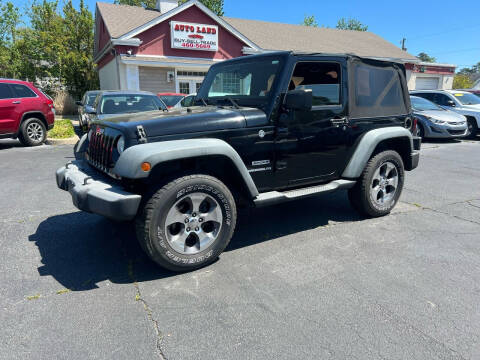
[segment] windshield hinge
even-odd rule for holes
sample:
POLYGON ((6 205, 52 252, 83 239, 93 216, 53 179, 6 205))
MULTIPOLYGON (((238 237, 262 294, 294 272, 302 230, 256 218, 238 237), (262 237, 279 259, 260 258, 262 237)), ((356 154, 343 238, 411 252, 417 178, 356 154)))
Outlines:
POLYGON ((142 125, 138 125, 137 128, 137 138, 140 144, 141 143, 147 143, 147 136, 145 130, 142 125))

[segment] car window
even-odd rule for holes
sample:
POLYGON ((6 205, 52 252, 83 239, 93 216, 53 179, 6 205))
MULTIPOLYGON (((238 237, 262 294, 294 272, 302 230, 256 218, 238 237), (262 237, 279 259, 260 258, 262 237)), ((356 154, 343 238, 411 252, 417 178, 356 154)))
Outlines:
POLYGON ((94 106, 93 105, 98 94, 96 93, 86 94, 84 101, 83 102, 84 105, 94 106))
POLYGON ((419 111, 438 110, 444 110, 434 103, 428 100, 421 97, 412 96, 410 99, 411 99, 411 103, 412 107, 415 111, 419 111))
POLYGON ((450 106, 449 102, 452 101, 449 96, 445 95, 446 94, 435 93, 434 96, 434 102, 439 105, 444 106, 450 106))
POLYGON ((430 101, 435 102, 434 95, 436 94, 432 93, 414 93, 411 95, 421 97, 430 101))
POLYGON ((468 93, 454 93, 455 98, 462 104, 465 105, 476 105, 480 104, 480 99, 476 96, 474 94, 468 93))
POLYGON ((182 107, 189 107, 194 105, 195 96, 194 95, 190 95, 190 96, 185 97, 181 102, 182 107))
POLYGON ((331 105, 336 105, 340 104, 340 65, 336 63, 316 62, 299 62, 296 66, 290 81, 289 90, 298 89, 312 90, 313 99, 311 104, 314 106, 331 105))
POLYGON ((163 106, 157 97, 152 95, 124 94, 126 95, 107 95, 102 97, 100 101, 100 110, 101 114, 116 114, 133 113, 163 109, 163 106))
POLYGON ((11 84, 11 86, 15 95, 15 97, 22 98, 28 98, 37 97, 37 96, 31 89, 24 85, 18 84, 11 84))
POLYGON ((0 83, 0 99, 8 99, 13 98, 13 94, 12 93, 9 85, 5 83, 0 83))
POLYGON ((183 96, 177 95, 164 95, 158 97, 168 106, 173 106, 175 105, 183 99, 183 96))

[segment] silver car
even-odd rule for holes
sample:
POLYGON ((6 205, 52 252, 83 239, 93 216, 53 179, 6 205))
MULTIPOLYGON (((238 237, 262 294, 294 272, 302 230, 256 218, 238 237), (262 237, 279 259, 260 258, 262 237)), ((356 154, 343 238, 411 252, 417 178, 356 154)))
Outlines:
POLYGON ((413 113, 417 119, 417 136, 424 138, 451 138, 464 137, 469 134, 467 123, 465 116, 459 114, 452 111, 446 110, 431 102, 423 98, 415 96, 410 96, 413 113))

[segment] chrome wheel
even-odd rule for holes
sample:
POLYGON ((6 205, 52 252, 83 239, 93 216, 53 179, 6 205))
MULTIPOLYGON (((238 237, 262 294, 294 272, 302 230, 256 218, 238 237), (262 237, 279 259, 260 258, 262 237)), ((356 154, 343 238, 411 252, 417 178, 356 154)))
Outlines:
POLYGON ((44 135, 44 132, 42 126, 36 122, 30 122, 32 123, 28 124, 26 129, 27 135, 30 140, 34 142, 39 142, 43 139, 44 135))
POLYGON ((165 222, 165 232, 168 243, 174 250, 181 254, 185 254, 189 255, 198 253, 206 249, 215 242, 220 232, 223 222, 223 216, 221 207, 214 198, 205 193, 200 192, 196 192, 184 196, 173 205, 167 214, 165 222))
POLYGON ((395 197, 397 190, 399 179, 398 170, 394 163, 388 161, 380 165, 380 166, 374 173, 371 185, 370 191, 370 195, 371 199, 377 206, 382 207, 389 207, 394 200, 395 202, 395 197))

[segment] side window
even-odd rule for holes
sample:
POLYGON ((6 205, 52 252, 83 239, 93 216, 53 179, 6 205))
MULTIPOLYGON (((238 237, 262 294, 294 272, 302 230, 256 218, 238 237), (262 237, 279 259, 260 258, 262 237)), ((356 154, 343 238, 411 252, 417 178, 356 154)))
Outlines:
POLYGON ((449 106, 449 101, 451 101, 451 100, 447 95, 441 94, 435 94, 435 102, 439 105, 445 106, 449 106))
POLYGON ((289 90, 300 89, 312 89, 313 98, 312 105, 315 106, 336 105, 340 105, 340 76, 341 74, 340 65, 336 63, 318 62, 299 62, 295 67, 289 86, 289 90))
POLYGON ((0 99, 8 99, 13 98, 13 94, 12 93, 9 85, 5 83, 0 83, 0 99))
POLYGON ((30 89, 27 86, 19 84, 11 84, 12 87, 15 95, 15 97, 22 98, 28 98, 37 97, 37 95, 30 89))
POLYGON ((416 93, 413 95, 421 97, 430 101, 435 102, 434 93, 416 93))

